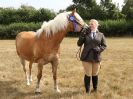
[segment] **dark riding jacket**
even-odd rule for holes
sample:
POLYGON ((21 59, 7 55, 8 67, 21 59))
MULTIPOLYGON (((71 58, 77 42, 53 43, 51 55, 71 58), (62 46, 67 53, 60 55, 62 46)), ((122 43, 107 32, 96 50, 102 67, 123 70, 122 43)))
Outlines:
POLYGON ((91 33, 83 33, 86 35, 81 35, 80 34, 79 39, 77 43, 78 46, 82 46, 84 43, 84 47, 83 50, 81 54, 80 60, 82 61, 91 62, 89 61, 94 62, 100 62, 101 60, 101 52, 103 52, 106 47, 107 47, 104 35, 103 33, 97 31, 96 34, 95 38, 93 38, 91 37, 91 33))

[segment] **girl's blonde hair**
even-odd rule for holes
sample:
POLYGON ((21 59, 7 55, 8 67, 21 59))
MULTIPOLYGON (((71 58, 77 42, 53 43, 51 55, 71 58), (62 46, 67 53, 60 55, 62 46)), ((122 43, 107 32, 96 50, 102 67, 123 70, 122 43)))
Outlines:
POLYGON ((92 19, 88 22, 90 23, 91 22, 95 22, 98 28, 99 24, 98 21, 96 19, 92 19))

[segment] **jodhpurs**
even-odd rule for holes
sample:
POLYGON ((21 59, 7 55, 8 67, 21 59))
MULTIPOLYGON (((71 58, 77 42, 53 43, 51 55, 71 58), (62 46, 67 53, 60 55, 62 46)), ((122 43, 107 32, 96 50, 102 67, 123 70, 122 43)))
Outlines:
POLYGON ((82 61, 82 64, 84 68, 85 74, 88 76, 94 76, 98 75, 98 74, 100 67, 100 63, 90 62, 86 62, 82 61))

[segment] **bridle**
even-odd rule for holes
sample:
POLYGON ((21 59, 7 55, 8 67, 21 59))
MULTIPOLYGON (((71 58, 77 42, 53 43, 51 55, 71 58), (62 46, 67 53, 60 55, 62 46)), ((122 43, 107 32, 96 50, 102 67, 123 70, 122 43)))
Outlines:
MULTIPOLYGON (((77 30, 77 25, 80 25, 81 27, 80 33, 83 29, 84 25, 81 24, 75 17, 76 16, 70 15, 68 19, 69 19, 69 22, 70 20, 73 24, 74 30, 75 33, 77 30)), ((77 58, 81 56, 81 51, 82 47, 81 46, 76 54, 76 58, 79 59, 77 58)))
POLYGON ((68 19, 69 19, 69 22, 70 20, 73 24, 74 30, 74 32, 77 32, 77 25, 80 25, 82 29, 83 26, 85 26, 81 24, 75 17, 76 16, 70 15, 68 19))
MULTIPOLYGON (((75 32, 77 32, 77 25, 80 25, 81 27, 80 33, 81 32, 84 30, 84 26, 88 25, 84 22, 83 26, 77 19, 76 19, 74 15, 70 15, 69 17, 68 15, 68 20, 73 23, 74 31, 75 32)), ((78 57, 79 59, 81 55, 82 45, 77 52, 76 55, 76 57, 79 61, 78 57)))
MULTIPOLYGON (((75 33, 77 30, 77 24, 81 26, 81 31, 79 32, 81 32, 83 28, 86 24, 85 22, 83 26, 77 19, 76 19, 74 15, 70 15, 68 19, 69 19, 69 22, 70 20, 73 24, 75 33)), ((81 1, 81 0, 78 0, 77 3, 74 4, 73 7, 75 10, 79 5, 80 7, 81 1)))

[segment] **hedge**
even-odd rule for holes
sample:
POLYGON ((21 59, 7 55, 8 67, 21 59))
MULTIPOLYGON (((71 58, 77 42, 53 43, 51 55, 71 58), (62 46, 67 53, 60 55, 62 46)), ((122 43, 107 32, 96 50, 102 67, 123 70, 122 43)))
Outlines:
POLYGON ((107 36, 133 36, 133 20, 107 20, 105 21, 99 21, 100 24, 99 29, 99 30, 105 34, 107 36))
MULTIPOLYGON (((133 36, 133 20, 127 20, 129 21, 125 20, 107 20, 105 21, 99 21, 100 25, 99 27, 99 31, 104 33, 105 35, 105 36, 109 37, 114 36, 133 36)), ((33 23, 12 23, 9 25, 0 25, 0 39, 14 39, 16 37, 17 33, 18 33, 22 31, 34 31, 38 30, 41 26, 42 23, 35 23, 31 22, 33 23)), ((69 32, 67 36, 74 37, 76 37, 80 34, 78 33, 69 32)), ((87 23, 89 22, 87 21, 86 21, 87 23)))
POLYGON ((0 39, 14 39, 16 37, 17 33, 21 32, 22 31, 35 31, 40 28, 41 24, 42 23, 13 23, 9 25, 0 25, 0 39))
MULTIPOLYGON (((126 20, 122 19, 124 20, 111 20, 99 21, 99 25, 100 24, 98 29, 100 29, 98 30, 106 35, 104 36, 110 37, 114 37, 129 36, 133 36, 133 20, 126 20)), ((71 37, 77 36, 80 34, 78 33, 74 33, 71 32, 67 35, 69 36, 73 36, 71 37)), ((87 21, 86 19, 86 23, 89 23, 88 19, 87 21)))

